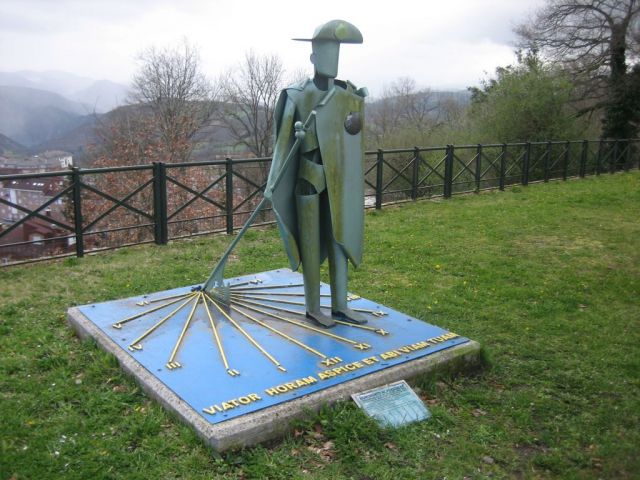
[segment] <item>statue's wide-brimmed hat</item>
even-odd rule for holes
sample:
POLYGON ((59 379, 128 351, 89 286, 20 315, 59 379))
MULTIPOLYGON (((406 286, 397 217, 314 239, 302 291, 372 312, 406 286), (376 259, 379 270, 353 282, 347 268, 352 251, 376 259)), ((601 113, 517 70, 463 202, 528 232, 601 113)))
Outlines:
POLYGON ((292 40, 301 41, 332 41, 340 43, 349 43, 356 44, 363 43, 363 38, 361 33, 357 27, 350 23, 342 20, 332 20, 316 28, 312 38, 307 39, 303 38, 295 38, 292 40))

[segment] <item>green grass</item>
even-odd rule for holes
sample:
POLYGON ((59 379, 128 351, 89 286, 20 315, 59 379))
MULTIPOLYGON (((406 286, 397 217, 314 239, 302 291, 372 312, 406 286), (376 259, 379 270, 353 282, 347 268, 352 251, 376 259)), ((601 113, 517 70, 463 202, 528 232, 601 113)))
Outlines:
MULTIPOLYGON (((0 479, 215 478, 411 479, 416 478, 636 478, 640 468, 640 347, 640 172, 634 172, 574 181, 540 184, 437 202, 418 202, 367 214, 365 261, 351 276, 350 290, 483 343, 492 366, 475 376, 420 380, 420 392, 434 413, 431 420, 392 431, 378 429, 350 403, 342 403, 308 419, 283 441, 215 457, 191 431, 143 394, 138 386, 118 368, 116 361, 92 344, 78 341, 66 324, 65 311, 70 306, 147 293, 203 281, 229 238, 216 237, 158 247, 143 246, 85 258, 0 270, 0 479)), ((287 264, 275 229, 249 232, 226 270, 229 276, 282 267, 287 264)))

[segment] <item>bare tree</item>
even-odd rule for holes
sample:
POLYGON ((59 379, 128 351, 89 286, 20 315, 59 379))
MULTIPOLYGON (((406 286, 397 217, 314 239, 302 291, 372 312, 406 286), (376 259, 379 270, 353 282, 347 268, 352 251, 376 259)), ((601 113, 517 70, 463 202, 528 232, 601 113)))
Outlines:
MULTIPOLYGON (((97 142, 89 148, 88 154, 94 167, 119 167, 129 165, 138 165, 167 161, 168 154, 163 138, 158 133, 158 127, 149 107, 138 105, 129 105, 118 108, 99 118, 94 131, 97 142)), ((223 227, 220 208, 215 205, 198 199, 192 202, 193 196, 175 181, 187 186, 193 190, 204 191, 220 173, 215 166, 195 166, 172 168, 169 175, 175 180, 166 182, 166 203, 168 212, 176 213, 168 226, 170 236, 188 235, 200 231, 208 231, 223 227)), ((126 204, 145 212, 153 211, 154 193, 151 185, 142 188, 143 184, 153 178, 153 172, 149 169, 138 171, 133 175, 120 171, 105 171, 98 174, 85 177, 85 182, 116 199, 125 199, 135 191, 143 188, 127 200, 126 204)), ((149 220, 128 208, 120 207, 111 212, 92 229, 104 232, 96 236, 90 236, 98 246, 115 246, 153 239, 153 231, 148 224, 149 220)), ((91 191, 84 191, 82 202, 88 213, 84 221, 90 220, 113 206, 113 201, 91 191)), ((219 203, 225 202, 223 189, 211 188, 206 191, 205 196, 219 203)))
POLYGON ((453 94, 441 97, 438 102, 439 108, 439 117, 442 124, 447 124, 451 126, 457 126, 463 124, 466 110, 466 104, 453 94))
POLYGON ((521 47, 537 50, 550 59, 566 68, 573 76, 578 87, 578 96, 583 104, 582 113, 600 109, 604 110, 603 137, 628 138, 635 136, 640 107, 637 103, 637 93, 633 91, 638 85, 640 50, 638 43, 640 35, 640 2, 636 0, 547 0, 546 4, 537 14, 532 22, 520 26, 515 30, 521 38, 521 47), (635 64, 629 72, 627 64, 629 60, 635 64))
MULTIPOLYGON (((185 41, 179 47, 162 49, 150 48, 139 55, 140 67, 134 78, 130 104, 108 113, 97 123, 95 132, 98 142, 90 151, 94 166, 108 167, 159 162, 174 163, 187 160, 190 156, 195 134, 209 123, 215 106, 215 89, 202 73, 197 51, 185 41)), ((167 182, 166 190, 168 211, 176 213, 169 228, 171 236, 192 234, 200 228, 216 228, 216 217, 220 212, 212 204, 198 200, 190 202, 192 194, 175 182, 167 182), (200 219, 214 218, 204 227, 200 219)), ((105 231, 99 241, 109 246, 150 239, 150 227, 134 227, 147 221, 129 208, 118 208, 100 221, 98 226, 105 231)), ((101 174, 91 179, 97 189, 119 199, 127 197, 149 179, 151 172, 146 170, 133 175, 111 172, 101 174)), ((211 171, 195 167, 174 169, 171 174, 174 179, 194 190, 203 190, 210 182, 211 171)), ((147 186, 130 198, 127 203, 144 212, 151 211, 153 203, 153 189, 147 186)), ((101 195, 90 195, 83 199, 92 211, 104 211, 110 207, 110 201, 101 195)), ((223 193, 218 190, 210 190, 207 196, 219 200, 223 193)))
POLYGON ((388 137, 397 129, 398 125, 397 111, 394 98, 390 94, 386 85, 383 91, 383 95, 378 99, 371 103, 367 112, 367 128, 375 138, 378 146, 388 146, 387 141, 388 137))
POLYGON ((93 163, 102 166, 114 166, 139 165, 162 160, 164 155, 163 145, 157 134, 157 129, 148 108, 137 105, 117 107, 107 114, 96 118, 94 132, 97 142, 90 147, 90 154, 93 163))
POLYGON ((299 67, 291 71, 287 72, 287 79, 286 83, 290 85, 298 84, 313 76, 313 72, 308 70, 304 68, 299 67))
POLYGON ((199 53, 185 39, 179 47, 159 49, 153 46, 139 54, 140 67, 133 80, 131 101, 149 108, 157 126, 158 133, 166 150, 167 162, 185 161, 191 152, 191 139, 199 129, 208 123, 215 107, 216 90, 201 71, 199 53))
POLYGON ((382 97, 372 105, 369 114, 369 121, 370 129, 376 137, 379 145, 390 146, 389 142, 396 143, 408 139, 406 133, 414 138, 418 135, 425 135, 440 125, 440 106, 438 100, 430 89, 418 89, 414 80, 408 77, 400 77, 389 85, 384 87, 382 97))
POLYGON ((398 121, 412 126, 419 130, 423 130, 427 128, 433 127, 438 120, 433 116, 437 114, 438 106, 430 89, 427 88, 418 90, 414 79, 407 77, 401 77, 391 85, 385 94, 395 99, 395 107, 398 121))
POLYGON ((237 145, 243 145, 253 154, 258 157, 266 157, 272 153, 273 116, 276 104, 280 92, 284 86, 285 71, 279 56, 275 55, 259 55, 252 51, 245 53, 244 61, 235 69, 231 70, 221 81, 222 94, 225 102, 225 107, 223 113, 223 122, 229 130, 237 145))

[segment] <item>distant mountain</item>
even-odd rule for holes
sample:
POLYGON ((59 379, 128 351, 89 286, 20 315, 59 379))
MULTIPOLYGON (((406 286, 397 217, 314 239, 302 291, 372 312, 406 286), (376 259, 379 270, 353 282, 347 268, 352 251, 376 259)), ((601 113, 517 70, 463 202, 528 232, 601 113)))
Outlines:
POLYGON ((75 92, 69 95, 70 98, 80 103, 90 106, 93 111, 97 113, 104 113, 113 110, 119 106, 124 105, 130 90, 124 85, 106 80, 101 80, 93 83, 88 87, 75 92))
POLYGON ((44 106, 53 107, 68 112, 79 115, 84 115, 92 112, 88 106, 64 97, 58 94, 49 91, 32 88, 9 86, 0 86, 0 95, 2 95, 2 100, 14 103, 28 109, 39 108, 44 106))
POLYGON ((32 88, 50 91, 67 98, 87 105, 87 109, 91 112, 103 113, 124 104, 128 91, 128 86, 106 80, 98 80, 58 71, 22 71, 18 72, 0 72, 0 85, 32 88))
MULTIPOLYGON (((442 102, 455 101, 462 105, 466 105, 470 102, 471 94, 468 90, 435 90, 428 89, 421 91, 417 91, 411 95, 414 100, 421 100, 425 102, 427 106, 436 106, 442 102)), ((374 98, 367 102, 367 106, 374 107, 381 103, 384 100, 380 98, 374 98)), ((392 100, 397 97, 389 97, 392 100)))
POLYGON ((25 146, 30 147, 53 138, 86 122, 86 116, 90 111, 87 106, 70 100, 51 92, 29 88, 9 86, 0 86, 0 132, 25 146))
MULTIPOLYGON (((90 167, 91 158, 87 154, 88 145, 100 144, 100 139, 96 133, 96 129, 101 125, 107 126, 115 122, 121 121, 129 116, 141 115, 142 111, 140 105, 128 105, 120 107, 104 114, 98 114, 85 117, 86 122, 73 129, 67 131, 58 137, 52 138, 34 147, 36 151, 53 150, 62 150, 72 153, 74 157, 74 165, 82 167, 90 167)), ((200 129, 193 138, 193 150, 189 161, 203 161, 222 158, 235 155, 248 155, 242 147, 234 146, 234 142, 228 129, 224 127, 220 120, 213 118, 209 125, 200 129)))
POLYGON ((128 92, 127 86, 105 80, 99 81, 62 72, 50 71, 44 72, 23 71, 19 72, 0 72, 0 133, 30 148, 44 146, 63 150, 78 154, 84 150, 83 139, 90 141, 95 115, 112 110, 125 102, 128 92))
POLYGON ((0 72, 0 85, 24 87, 50 91, 66 97, 74 92, 90 87, 89 86, 96 81, 89 78, 58 71, 21 71, 17 72, 0 72))
POLYGON ((83 123, 56 136, 34 146, 33 150, 37 151, 56 150, 66 151, 72 154, 74 159, 74 165, 82 167, 90 166, 87 163, 87 150, 88 146, 98 141, 95 131, 96 123, 102 116, 107 114, 100 115, 96 114, 83 117, 83 123))
MULTIPOLYGON (((441 117, 449 115, 456 111, 460 111, 468 106, 472 94, 467 90, 444 91, 428 89, 412 93, 409 100, 410 105, 420 111, 426 112, 428 118, 444 120, 441 117)), ((405 113, 407 99, 402 97, 392 97, 385 98, 375 98, 367 102, 365 107, 368 120, 375 123, 375 119, 378 114, 385 111, 389 112, 391 119, 394 111, 397 114, 405 113)))
POLYGON ((24 146, 16 142, 10 138, 4 135, 0 134, 0 155, 7 156, 23 156, 29 154, 29 150, 24 146))
POLYGON ((74 128, 68 130, 57 136, 39 144, 34 147, 37 151, 54 150, 60 150, 72 153, 74 160, 74 165, 82 167, 87 167, 91 166, 88 154, 88 148, 92 145, 97 144, 101 141, 96 131, 102 125, 108 128, 109 125, 122 120, 130 116, 135 116, 141 113, 140 105, 125 105, 117 108, 103 114, 94 114, 83 117, 83 122, 74 128))

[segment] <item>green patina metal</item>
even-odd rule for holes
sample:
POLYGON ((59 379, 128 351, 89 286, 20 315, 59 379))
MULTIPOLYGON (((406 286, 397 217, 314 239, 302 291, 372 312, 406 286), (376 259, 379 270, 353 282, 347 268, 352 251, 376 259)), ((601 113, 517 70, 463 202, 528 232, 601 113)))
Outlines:
POLYGON ((358 89, 350 82, 337 80, 340 43, 362 43, 362 35, 356 27, 342 20, 334 20, 318 27, 311 39, 294 39, 311 42, 312 48, 311 60, 315 70, 314 77, 282 90, 275 111, 275 141, 273 159, 265 192, 265 197, 229 247, 205 284, 204 290, 218 292, 218 296, 226 297, 228 293, 223 280, 223 272, 228 256, 266 202, 271 202, 292 270, 296 270, 302 265, 304 281, 305 304, 308 316, 324 326, 333 326, 336 320, 364 323, 365 317, 347 307, 347 273, 349 260, 356 268, 362 260, 364 221, 364 159, 363 126, 365 88, 358 89), (320 264, 329 258, 332 316, 320 312, 320 264))

